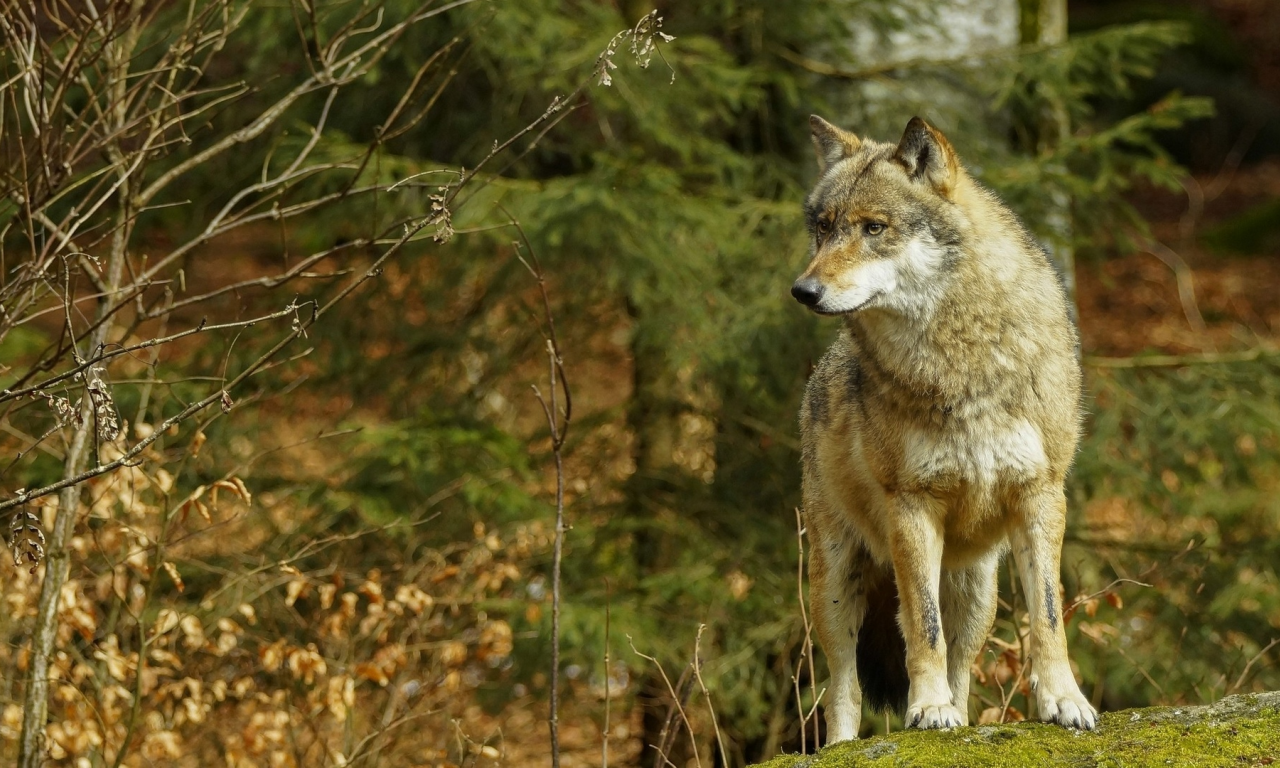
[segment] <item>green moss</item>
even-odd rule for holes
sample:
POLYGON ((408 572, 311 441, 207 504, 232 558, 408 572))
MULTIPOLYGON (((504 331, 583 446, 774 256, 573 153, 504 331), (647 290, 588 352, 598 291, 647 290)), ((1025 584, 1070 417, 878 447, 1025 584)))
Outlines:
POLYGON ((1038 723, 970 727, 941 731, 906 731, 862 741, 847 742, 827 748, 812 756, 783 755, 763 764, 759 768, 848 768, 907 766, 914 768, 992 768, 1055 765, 1107 768, 1130 768, 1134 766, 1261 766, 1280 759, 1280 692, 1229 697, 1211 706, 1152 708, 1104 714, 1097 731, 1084 733, 1038 723))

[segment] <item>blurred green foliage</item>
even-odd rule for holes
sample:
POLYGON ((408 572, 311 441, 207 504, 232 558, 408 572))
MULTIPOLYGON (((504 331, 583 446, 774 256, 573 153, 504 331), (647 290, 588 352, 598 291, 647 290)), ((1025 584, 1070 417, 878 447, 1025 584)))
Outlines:
POLYGON ((1218 172, 1232 152, 1241 152, 1246 162, 1263 159, 1280 140, 1280 103, 1251 73, 1251 59, 1258 55, 1255 45, 1242 39, 1212 7, 1201 3, 1163 2, 1156 0, 1126 0, 1122 2, 1086 2, 1072 4, 1070 19, 1071 35, 1088 34, 1098 30, 1147 23, 1171 23, 1179 25, 1188 39, 1184 44, 1159 56, 1150 78, 1134 83, 1129 91, 1104 98, 1096 104, 1099 114, 1116 120, 1159 101, 1172 90, 1213 100, 1216 110, 1211 118, 1191 121, 1164 134, 1160 142, 1182 164, 1199 173, 1218 172))
POLYGON ((1272 252, 1280 248, 1280 199, 1272 199, 1258 204, 1207 230, 1203 236, 1203 240, 1212 250, 1229 253, 1249 253, 1272 252))
MULTIPOLYGON (((1079 637, 1073 645, 1084 679, 1104 686, 1107 707, 1118 708, 1157 702, 1202 702, 1252 687, 1254 679, 1239 679, 1247 664, 1280 632, 1280 538, 1280 506, 1275 491, 1280 482, 1280 361, 1272 358, 1255 362, 1099 373, 1089 378, 1096 402, 1070 488, 1078 515, 1064 558, 1064 570, 1077 579, 1077 588, 1090 591, 1112 578, 1137 578, 1154 585, 1150 588, 1123 587, 1123 609, 1103 608, 1099 617, 1119 630, 1099 643, 1079 637), (1123 500, 1112 516, 1087 514, 1109 500, 1123 500)), ((1259 658, 1252 669, 1267 690, 1280 686, 1275 665, 1259 658)))

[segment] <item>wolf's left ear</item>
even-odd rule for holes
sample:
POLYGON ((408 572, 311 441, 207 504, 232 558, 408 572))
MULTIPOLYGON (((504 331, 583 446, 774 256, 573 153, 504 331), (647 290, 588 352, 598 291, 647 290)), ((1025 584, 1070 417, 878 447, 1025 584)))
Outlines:
POLYGON ((927 181, 941 196, 949 198, 955 187, 959 171, 959 163, 954 151, 945 137, 919 117, 913 117, 907 126, 895 153, 895 160, 903 166, 912 179, 927 181))
POLYGON ((861 143, 857 136, 834 125, 816 115, 811 115, 810 122, 812 136, 821 173, 823 173, 837 162, 850 156, 858 149, 861 143))

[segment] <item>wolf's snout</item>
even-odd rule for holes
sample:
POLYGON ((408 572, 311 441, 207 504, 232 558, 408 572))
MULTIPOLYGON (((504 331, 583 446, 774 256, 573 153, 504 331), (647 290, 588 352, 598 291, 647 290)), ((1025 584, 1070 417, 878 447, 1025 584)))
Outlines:
POLYGON ((804 305, 811 307, 816 306, 822 298, 823 292, 823 287, 819 281, 813 278, 803 279, 803 278, 796 281, 793 285, 791 292, 794 298, 804 305))

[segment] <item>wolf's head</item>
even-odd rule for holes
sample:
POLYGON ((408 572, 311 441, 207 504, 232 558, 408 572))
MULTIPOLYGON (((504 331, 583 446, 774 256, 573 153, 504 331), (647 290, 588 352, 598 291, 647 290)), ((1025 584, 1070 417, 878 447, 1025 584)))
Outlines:
POLYGON ((809 266, 794 284, 791 292, 797 300, 819 314, 846 314, 870 307, 909 312, 924 310, 940 294, 943 275, 956 258, 964 216, 954 200, 964 173, 946 137, 917 117, 911 120, 897 146, 862 140, 815 115, 809 118, 822 175, 804 205, 811 247, 809 266))

